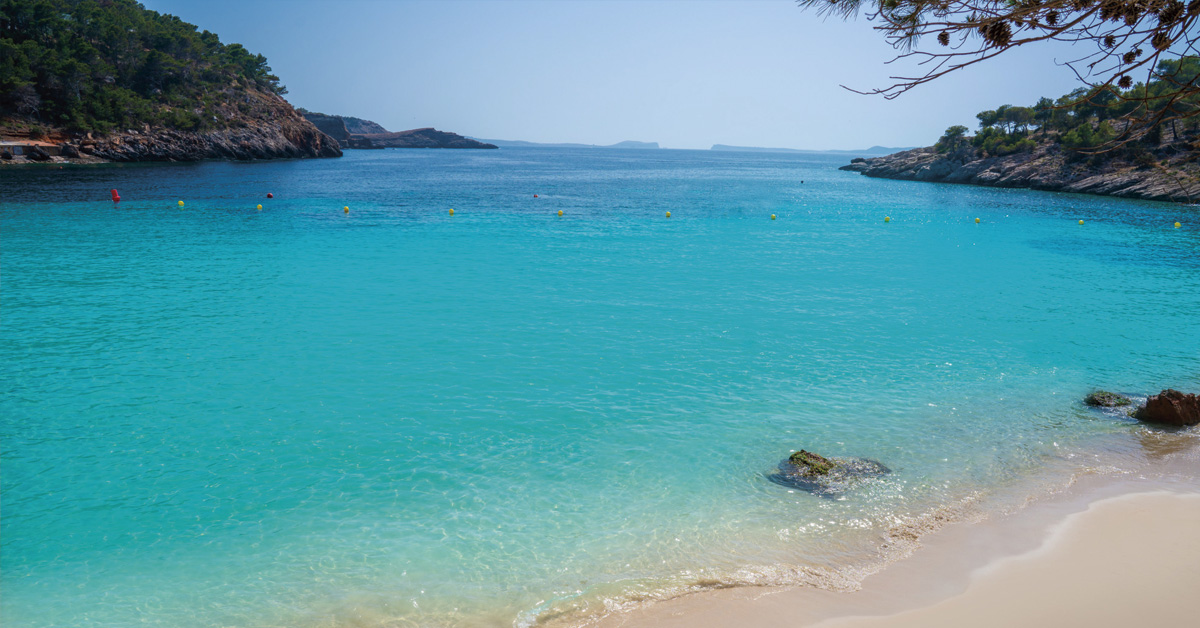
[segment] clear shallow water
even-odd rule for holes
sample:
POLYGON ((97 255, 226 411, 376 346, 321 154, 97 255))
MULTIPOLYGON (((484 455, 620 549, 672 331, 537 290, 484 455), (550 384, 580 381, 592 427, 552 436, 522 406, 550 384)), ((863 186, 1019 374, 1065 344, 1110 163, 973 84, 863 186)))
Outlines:
POLYGON ((1096 468, 1136 469, 1154 455, 1147 432, 1130 421, 1086 410, 1077 401, 1094 386, 1142 394, 1167 386, 1200 389, 1200 213, 1194 208, 1091 197, 874 180, 836 170, 843 157, 664 151, 509 149, 497 151, 352 151, 341 160, 44 169, 0 168, 0 391, 3 522, 0 624, 30 626, 506 625, 703 584, 804 579, 797 567, 845 567, 874 554, 887 528, 938 507, 1043 476, 1096 468), (796 448, 879 459, 895 471, 837 500, 791 492, 765 480, 780 459, 796 448), (115 186, 125 199, 118 207, 105 199, 115 186))

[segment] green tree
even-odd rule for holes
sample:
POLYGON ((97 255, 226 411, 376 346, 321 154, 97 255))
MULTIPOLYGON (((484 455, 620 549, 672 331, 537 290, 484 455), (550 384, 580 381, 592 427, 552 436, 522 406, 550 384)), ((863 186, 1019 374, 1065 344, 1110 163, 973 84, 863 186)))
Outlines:
POLYGON ((938 151, 942 153, 949 152, 955 150, 961 146, 966 144, 965 136, 968 130, 967 126, 955 125, 948 128, 935 146, 938 151))
POLYGON ((962 0, 955 2, 920 0, 797 0, 800 7, 847 18, 863 12, 898 53, 894 61, 914 64, 912 75, 900 77, 890 86, 859 91, 892 99, 911 89, 991 59, 1020 46, 1051 40, 1071 42, 1079 52, 1074 60, 1065 63, 1073 69, 1087 89, 1111 90, 1118 101, 1131 100, 1148 106, 1130 108, 1122 124, 1130 141, 1150 126, 1172 119, 1189 119, 1200 116, 1198 109, 1174 106, 1200 95, 1200 81, 1186 71, 1167 81, 1161 63, 1179 63, 1200 49, 1200 0, 962 0), (1135 83, 1135 76, 1146 76, 1145 84, 1158 81, 1160 92, 1146 95, 1126 92, 1135 83))

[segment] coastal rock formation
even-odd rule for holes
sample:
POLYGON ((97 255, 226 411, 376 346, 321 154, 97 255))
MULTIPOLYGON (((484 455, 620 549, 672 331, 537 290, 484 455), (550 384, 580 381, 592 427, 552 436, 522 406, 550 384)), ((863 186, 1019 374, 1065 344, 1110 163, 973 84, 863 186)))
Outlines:
POLYGON ((345 119, 339 116, 334 116, 300 110, 305 119, 312 123, 319 130, 339 142, 342 147, 347 147, 350 139, 350 132, 345 122, 345 119))
POLYGON ((242 90, 240 102, 219 109, 221 125, 205 130, 187 130, 141 125, 136 129, 125 129, 106 134, 73 134, 57 129, 47 135, 58 144, 53 156, 38 148, 12 162, 73 160, 87 162, 195 161, 209 159, 230 159, 243 160, 284 158, 339 157, 342 153, 337 141, 321 131, 297 112, 286 100, 276 94, 259 90, 242 90))
POLYGON ((1070 192, 1164 201, 1193 202, 1200 198, 1200 162, 1185 155, 1178 159, 1142 164, 1113 159, 1095 166, 1054 144, 1042 144, 1031 152, 1021 152, 1004 156, 980 157, 972 147, 943 154, 932 147, 915 149, 875 158, 857 160, 839 169, 858 172, 870 177, 906 180, 953 183, 1070 192))
POLYGON ((422 128, 392 133, 379 133, 356 135, 352 138, 366 140, 372 147, 383 148, 451 148, 474 149, 496 149, 496 145, 485 143, 470 139, 454 133, 439 131, 433 128, 422 128))
POLYGON ((494 149, 498 146, 471 139, 454 133, 439 131, 433 128, 423 128, 397 132, 391 132, 375 122, 354 117, 331 115, 309 111, 299 110, 307 120, 338 141, 342 148, 365 149, 396 148, 453 148, 494 149))
POLYGON ((1134 416, 1140 421, 1181 427, 1200 424, 1200 399, 1194 394, 1185 394, 1177 390, 1167 389, 1156 395, 1151 395, 1148 399, 1146 405, 1139 409, 1134 416))
POLYGON ((142 161, 193 161, 207 159, 236 159, 241 160, 278 158, 337 157, 343 155, 337 141, 319 130, 276 94, 255 92, 259 101, 255 116, 241 119, 242 124, 216 130, 193 132, 166 129, 145 131, 132 130, 95 140, 86 140, 81 143, 91 155, 111 161, 123 162, 142 161))
POLYGON ((347 130, 350 134, 355 134, 360 135, 365 134, 388 133, 387 129, 372 121, 349 116, 340 116, 344 123, 347 130))
POLYGON ((878 477, 890 473, 890 469, 876 461, 863 458, 826 458, 801 449, 779 464, 777 471, 769 475, 768 479, 777 484, 806 491, 816 495, 828 497, 843 493, 861 480, 878 477))
POLYGON ((1086 396, 1083 402, 1087 405, 1097 407, 1107 407, 1130 406, 1131 400, 1127 397, 1106 391, 1096 391, 1086 396))

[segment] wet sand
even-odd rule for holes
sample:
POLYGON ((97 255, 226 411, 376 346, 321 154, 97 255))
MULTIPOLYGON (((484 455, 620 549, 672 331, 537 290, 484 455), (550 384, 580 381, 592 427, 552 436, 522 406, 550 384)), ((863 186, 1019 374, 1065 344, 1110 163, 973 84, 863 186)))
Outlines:
POLYGON ((954 524, 921 540, 923 546, 911 557, 866 578, 860 591, 843 593, 804 588, 737 588, 700 593, 609 616, 598 622, 601 627, 714 628, 760 626, 818 626, 822 628, 881 628, 1042 625, 1103 627, 1137 625, 1165 626, 1190 625, 1197 620, 1196 583, 1200 581, 1200 476, 1187 473, 1168 478, 1085 479, 1066 493, 1003 518, 972 524, 954 524))

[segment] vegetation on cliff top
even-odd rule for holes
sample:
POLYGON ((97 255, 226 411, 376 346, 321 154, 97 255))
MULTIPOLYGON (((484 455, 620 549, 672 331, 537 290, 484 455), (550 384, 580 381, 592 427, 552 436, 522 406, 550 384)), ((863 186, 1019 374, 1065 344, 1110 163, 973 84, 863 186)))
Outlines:
POLYGON ((974 137, 967 137, 968 128, 961 125, 950 126, 935 146, 939 152, 950 153, 971 145, 979 156, 999 156, 1032 151, 1042 142, 1050 142, 1072 150, 1077 157, 1099 160, 1121 157, 1148 160, 1150 153, 1166 145, 1187 151, 1200 151, 1200 116, 1172 117, 1151 125, 1135 139, 1125 140, 1116 150, 1106 151, 1132 120, 1155 118, 1155 108, 1169 107, 1182 112, 1200 111, 1200 94, 1177 99, 1171 97, 1176 82, 1195 82, 1200 75, 1200 56, 1186 56, 1178 59, 1160 61, 1154 79, 1147 84, 1138 83, 1123 89, 1117 87, 1081 88, 1054 100, 1044 97, 1031 107, 1005 105, 977 114, 980 130, 974 137))
POLYGON ((244 125, 243 118, 266 106, 262 98, 253 98, 248 92, 287 93, 261 54, 253 54, 239 44, 222 44, 217 35, 171 16, 148 10, 134 0, 0 0, 0 117, 18 117, 75 132, 112 130, 148 124, 188 131, 216 129, 244 125))

